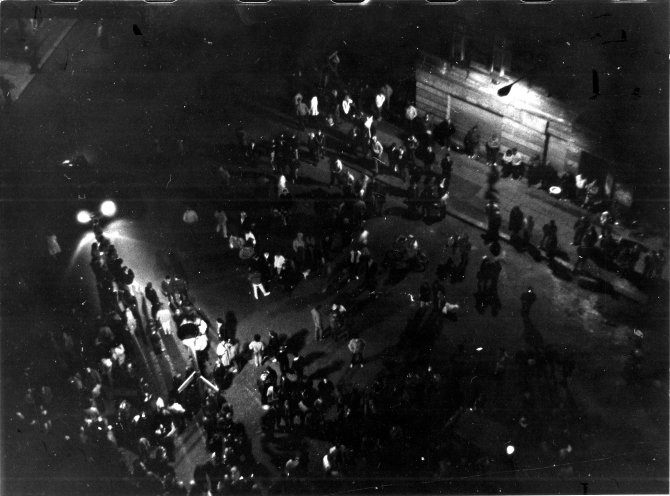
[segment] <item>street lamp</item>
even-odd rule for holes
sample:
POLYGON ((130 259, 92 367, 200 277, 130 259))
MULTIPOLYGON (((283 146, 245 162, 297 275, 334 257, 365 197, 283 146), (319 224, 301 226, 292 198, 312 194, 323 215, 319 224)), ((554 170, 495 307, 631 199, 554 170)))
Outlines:
POLYGON ((499 97, 503 97, 509 95, 510 92, 513 85, 525 78, 527 76, 521 76, 523 77, 519 78, 511 83, 498 89, 497 94, 499 97))

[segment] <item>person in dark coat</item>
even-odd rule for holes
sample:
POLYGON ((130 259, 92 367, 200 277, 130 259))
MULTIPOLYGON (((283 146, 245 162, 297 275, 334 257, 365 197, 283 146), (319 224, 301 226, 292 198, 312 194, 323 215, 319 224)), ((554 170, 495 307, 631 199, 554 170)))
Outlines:
POLYGON ((500 142, 497 135, 493 134, 490 140, 486 142, 486 146, 487 162, 489 164, 493 164, 496 162, 500 148, 500 142))
POLYGON ((464 144, 466 155, 470 158, 475 158, 479 146, 480 140, 480 135, 477 124, 467 132, 464 138, 464 144))
POLYGON ((522 294, 520 298, 521 302, 521 314, 524 319, 528 319, 529 317, 530 310, 534 302, 536 301, 537 297, 533 290, 533 288, 529 286, 527 291, 522 294))
POLYGON ((288 352, 287 347, 283 345, 279 347, 276 356, 277 362, 279 366, 281 375, 284 376, 290 371, 288 352))
POLYGON ((453 163, 452 159, 448 151, 443 158, 440 163, 441 173, 441 180, 444 180, 444 186, 448 192, 450 184, 452 175, 453 163))
POLYGON ((488 256, 483 256, 480 266, 479 270, 476 275, 478 284, 478 293, 482 295, 486 292, 487 285, 490 278, 490 261, 488 256))
POLYGON ((522 230, 524 221, 524 215, 519 206, 514 206, 510 211, 508 228, 512 236, 517 236, 520 231, 522 230))
POLYGON ((442 146, 449 146, 451 141, 451 137, 455 134, 456 130, 450 118, 443 121, 434 128, 433 134, 435 141, 442 146))
POLYGON ((150 302, 151 306, 151 314, 154 321, 156 317, 156 313, 160 305, 160 300, 156 291, 153 287, 152 283, 148 282, 145 288, 145 295, 146 299, 150 302))
POLYGON ((574 236, 572 244, 574 246, 579 246, 581 243, 584 236, 587 232, 590 226, 590 222, 586 216, 582 216, 575 222, 574 229, 574 236))

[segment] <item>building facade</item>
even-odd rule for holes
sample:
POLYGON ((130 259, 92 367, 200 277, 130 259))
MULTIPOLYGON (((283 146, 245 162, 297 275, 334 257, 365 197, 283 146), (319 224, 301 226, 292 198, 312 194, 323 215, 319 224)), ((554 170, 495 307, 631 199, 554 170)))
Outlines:
POLYGON ((467 60, 458 43, 454 43, 455 51, 449 61, 423 53, 416 66, 416 106, 420 113, 430 115, 433 120, 451 119, 456 129, 458 136, 462 137, 473 126, 477 124, 483 143, 494 134, 499 136, 503 151, 509 148, 517 148, 527 161, 539 156, 542 163, 550 165, 559 173, 569 172, 575 175, 581 173, 592 179, 598 179, 604 183, 608 175, 612 176, 621 191, 626 190, 628 194, 619 193, 627 204, 632 202, 630 189, 626 187, 629 164, 618 162, 615 157, 609 156, 607 148, 597 134, 573 125, 579 115, 578 111, 549 96, 541 88, 535 87, 522 77, 515 77, 509 74, 510 55, 503 49, 493 53, 491 63, 487 66, 472 60, 467 60), (498 90, 512 83, 511 91, 505 96, 498 96, 498 90))

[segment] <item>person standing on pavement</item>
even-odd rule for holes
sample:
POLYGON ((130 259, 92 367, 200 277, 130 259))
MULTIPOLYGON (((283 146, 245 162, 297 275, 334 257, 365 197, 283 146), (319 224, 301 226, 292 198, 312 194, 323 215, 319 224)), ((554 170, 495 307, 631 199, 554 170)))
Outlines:
POLYGON ((187 227, 191 237, 192 241, 195 241, 196 232, 195 231, 195 226, 199 220, 197 212, 189 205, 182 216, 182 220, 187 227))
POLYGON ((317 303, 310 311, 311 315, 314 326, 315 337, 315 341, 319 342, 323 340, 323 336, 322 319, 320 311, 321 305, 317 303))
POLYGON ((359 365, 360 368, 364 367, 363 352, 367 342, 361 338, 352 338, 348 344, 348 348, 352 355, 352 359, 349 368, 353 368, 355 365, 359 365))
POLYGON ((502 177, 509 177, 512 173, 512 166, 513 154, 512 149, 507 149, 505 153, 502 157, 502 177))
POLYGON ((534 221, 533 216, 530 215, 524 218, 523 232, 522 234, 525 247, 529 246, 532 240, 534 227, 534 221))
POLYGON ((477 124, 467 132, 464 138, 464 146, 466 154, 471 159, 476 157, 480 141, 480 136, 477 124))
POLYGON ((166 275, 164 280, 161 283, 161 291, 163 295, 167 298, 169 303, 176 307, 177 305, 175 299, 175 288, 174 284, 170 275, 166 275))
POLYGON ((148 282, 145 288, 145 298, 150 302, 151 306, 151 314, 153 319, 156 320, 156 314, 159 308, 160 304, 160 300, 156 291, 153 287, 152 283, 148 282))
POLYGON ((486 142, 487 164, 495 164, 500 150, 500 142, 497 135, 493 134, 490 140, 486 142))
POLYGON ((265 351, 265 355, 264 360, 270 360, 273 362, 277 362, 276 357, 278 353, 280 346, 280 338, 276 331, 270 330, 268 333, 268 340, 267 345, 265 351))
POLYGON ((461 235, 460 234, 456 242, 460 253, 460 265, 463 271, 466 269, 469 261, 469 255, 472 249, 472 245, 470 241, 467 233, 465 233, 461 235))
POLYGON ((252 356, 254 364, 257 367, 261 366, 263 357, 264 345, 261 340, 261 336, 259 334, 255 334, 252 341, 249 345, 249 348, 252 353, 252 356))
POLYGON ((386 100, 385 94, 380 90, 375 97, 374 106, 372 110, 373 115, 376 121, 380 121, 382 118, 382 109, 386 100))
POLYGON ((579 246, 590 225, 590 222, 586 216, 582 216, 574 223, 574 235, 572 245, 575 246, 579 246))
POLYGON ((537 297, 533 290, 533 288, 529 286, 527 291, 522 294, 520 298, 521 302, 521 314, 523 319, 525 320, 529 319, 530 310, 534 302, 536 301, 537 297))
POLYGON ((295 111, 297 119, 297 122, 299 129, 304 131, 306 128, 306 121, 308 117, 309 113, 309 109, 303 100, 302 95, 298 94, 295 101, 295 111))
POLYGON ((447 151, 444 156, 440 163, 442 187, 447 191, 449 191, 451 181, 453 166, 453 162, 449 152, 447 151))
POLYGON ((340 159, 336 159, 331 163, 330 176, 330 185, 337 185, 341 184, 341 179, 344 172, 343 164, 340 159))
POLYGON ((547 252, 553 254, 558 247, 557 228, 554 220, 550 220, 549 223, 543 226, 543 237, 541 241, 540 246, 547 252))
POLYGON ((343 115, 344 119, 350 119, 353 115, 355 106, 353 101, 348 93, 346 92, 340 105, 341 109, 341 115, 343 115))
POLYGON ((281 345, 276 355, 277 362, 279 366, 281 375, 284 376, 290 371, 288 352, 286 345, 281 345))
POLYGON ((216 352, 220 366, 227 372, 230 368, 235 362, 236 351, 235 347, 230 339, 220 342, 217 347, 216 352))
POLYGON ((309 113, 310 119, 312 126, 317 127, 317 122, 319 114, 319 105, 318 98, 316 95, 311 98, 310 103, 309 113))
POLYGON ((518 236, 519 233, 523 227, 524 220, 524 216, 519 206, 514 206, 510 211, 508 228, 510 233, 512 237, 518 236))
POLYGON ((220 342, 224 342, 228 339, 227 328, 226 328, 224 319, 220 317, 217 317, 215 323, 216 321, 216 332, 220 342))
POLYGON ((490 276, 490 263, 489 257, 485 255, 482 259, 479 270, 476 275, 478 283, 478 294, 483 295, 485 294, 490 276))

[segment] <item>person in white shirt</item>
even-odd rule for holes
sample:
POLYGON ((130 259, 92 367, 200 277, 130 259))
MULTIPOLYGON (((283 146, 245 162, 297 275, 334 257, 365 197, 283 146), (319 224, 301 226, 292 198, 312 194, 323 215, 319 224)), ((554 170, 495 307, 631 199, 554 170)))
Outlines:
POLYGON ((250 243, 252 247, 256 245, 256 240, 255 236, 251 230, 247 230, 244 235, 245 243, 250 243))
POLYGON ((354 104, 352 99, 351 98, 348 94, 346 94, 343 99, 341 105, 342 111, 345 118, 348 118, 353 109, 354 104))
POLYGON ((280 253, 274 255, 274 262, 273 266, 279 278, 281 275, 282 270, 283 271, 286 260, 284 256, 280 253))
POLYGON ((249 348, 252 353, 254 364, 257 368, 262 365, 262 359, 264 348, 264 344, 262 343, 260 335, 256 334, 253 339, 253 341, 249 344, 249 348))
POLYGON ((318 104, 318 98, 317 96, 313 96, 310 101, 310 116, 314 118, 318 116, 319 115, 318 104))
POLYGON ((170 309, 160 303, 159 309, 156 313, 156 318, 160 324, 163 331, 164 335, 171 335, 175 324, 170 309))
POLYGON ((376 120, 381 120, 382 118, 382 109, 384 104, 386 100, 386 96, 381 92, 378 92, 375 98, 374 117, 375 115, 376 120))
POLYGON ((229 338, 224 342, 220 342, 216 349, 216 353, 219 359, 219 363, 226 371, 235 363, 236 351, 236 347, 229 338))

